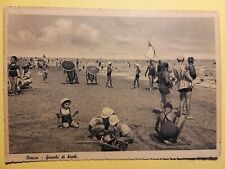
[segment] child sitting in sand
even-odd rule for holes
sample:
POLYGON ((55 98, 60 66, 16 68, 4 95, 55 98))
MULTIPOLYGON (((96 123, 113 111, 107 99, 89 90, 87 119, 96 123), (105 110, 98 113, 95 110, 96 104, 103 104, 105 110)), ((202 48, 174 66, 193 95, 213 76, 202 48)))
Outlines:
POLYGON ((59 126, 62 126, 64 128, 74 127, 75 128, 79 128, 79 123, 73 120, 73 117, 78 114, 79 114, 79 111, 77 111, 73 114, 71 113, 70 106, 71 100, 67 98, 63 98, 60 103, 61 105, 60 112, 58 113, 57 114, 58 119, 62 120, 61 121, 61 125, 59 126))
POLYGON ((23 67, 24 70, 22 74, 22 79, 20 80, 22 80, 21 84, 21 88, 23 89, 28 88, 33 88, 29 85, 32 83, 31 77, 31 73, 28 66, 27 65, 23 67))

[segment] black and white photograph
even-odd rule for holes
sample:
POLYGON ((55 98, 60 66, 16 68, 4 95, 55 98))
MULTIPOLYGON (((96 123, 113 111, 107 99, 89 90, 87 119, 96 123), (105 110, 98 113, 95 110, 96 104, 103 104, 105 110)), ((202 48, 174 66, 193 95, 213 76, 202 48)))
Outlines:
POLYGON ((220 107, 219 103, 220 93, 219 75, 220 69, 218 64, 220 60, 218 28, 219 26, 217 12, 183 11, 148 11, 54 8, 8 7, 4 9, 4 68, 5 130, 6 163, 39 161, 68 160, 119 159, 158 159, 217 158, 220 153, 220 107))

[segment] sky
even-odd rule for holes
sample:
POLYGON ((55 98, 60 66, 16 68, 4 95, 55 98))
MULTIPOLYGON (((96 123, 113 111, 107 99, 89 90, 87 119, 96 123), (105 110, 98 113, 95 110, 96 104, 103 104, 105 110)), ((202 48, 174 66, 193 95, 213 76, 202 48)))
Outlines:
POLYGON ((174 59, 178 56, 182 56, 187 57, 192 56, 198 59, 215 59, 215 27, 214 18, 206 17, 159 17, 138 17, 88 16, 42 15, 20 15, 10 14, 8 18, 8 23, 7 27, 8 55, 14 55, 26 57, 40 57, 44 54, 48 57, 94 58, 117 59, 146 59, 145 55, 154 55, 147 46, 149 40, 154 48, 159 59, 174 59))

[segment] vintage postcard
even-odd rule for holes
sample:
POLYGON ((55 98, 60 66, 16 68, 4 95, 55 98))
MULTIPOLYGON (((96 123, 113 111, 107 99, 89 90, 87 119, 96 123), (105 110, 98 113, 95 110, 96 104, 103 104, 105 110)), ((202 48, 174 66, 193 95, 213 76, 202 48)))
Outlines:
POLYGON ((217 12, 197 12, 167 11, 163 12, 87 9, 6 7, 4 11, 4 53, 5 135, 5 163, 62 160, 124 159, 216 159, 220 154, 220 99, 219 62, 220 58, 219 43, 219 17, 217 12))

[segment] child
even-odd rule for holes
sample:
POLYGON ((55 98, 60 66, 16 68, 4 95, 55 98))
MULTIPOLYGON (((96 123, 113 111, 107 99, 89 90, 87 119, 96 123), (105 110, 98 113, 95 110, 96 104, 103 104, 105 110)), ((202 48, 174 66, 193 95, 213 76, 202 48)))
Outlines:
POLYGON ((109 62, 107 68, 107 78, 106 87, 109 88, 113 88, 112 83, 112 64, 113 63, 109 62))
POLYGON ((113 133, 115 137, 117 142, 118 142, 118 146, 121 150, 122 147, 124 151, 124 149, 125 144, 127 146, 128 144, 133 142, 134 138, 134 134, 132 130, 131 130, 127 124, 121 123, 119 121, 118 116, 114 115, 111 115, 109 118, 109 122, 112 127, 113 125, 114 131, 114 133, 113 133))
POLYGON ((148 73, 149 81, 149 89, 150 91, 153 90, 153 86, 155 75, 156 77, 156 72, 155 67, 153 61, 154 60, 150 60, 150 61, 145 73, 145 78, 148 73))
POLYGON ((49 68, 46 62, 47 61, 43 61, 43 64, 41 68, 42 68, 42 74, 44 83, 47 83, 48 71, 49 68))
POLYGON ((75 121, 74 121, 72 117, 73 117, 78 114, 79 114, 79 111, 77 111, 73 114, 71 114, 70 106, 71 100, 67 98, 63 98, 60 103, 61 105, 60 111, 61 112, 57 113, 57 117, 60 118, 61 118, 62 126, 64 128, 74 127, 75 128, 79 128, 79 123, 75 121))
POLYGON ((100 114, 100 117, 92 118, 89 124, 89 130, 90 134, 89 138, 90 137, 93 139, 100 139, 101 137, 102 136, 107 134, 111 132, 109 125, 110 127, 109 121, 109 117, 114 114, 114 110, 108 107, 107 107, 103 108, 103 109, 100 114))
POLYGON ((164 104, 164 110, 158 115, 155 126, 155 130, 158 135, 161 139, 161 141, 165 143, 165 144, 169 144, 175 142, 180 142, 179 135, 184 125, 185 121, 185 116, 182 114, 178 112, 174 111, 172 104, 168 102, 164 104))
POLYGON ((137 81, 137 86, 139 89, 139 79, 141 71, 140 69, 140 65, 139 64, 135 64, 136 69, 135 73, 135 77, 134 81, 133 88, 136 88, 136 83, 137 81))
POLYGON ((33 88, 29 85, 32 83, 31 77, 31 73, 28 66, 27 65, 23 67, 24 70, 22 76, 22 82, 21 87, 22 89, 29 88, 33 88))

